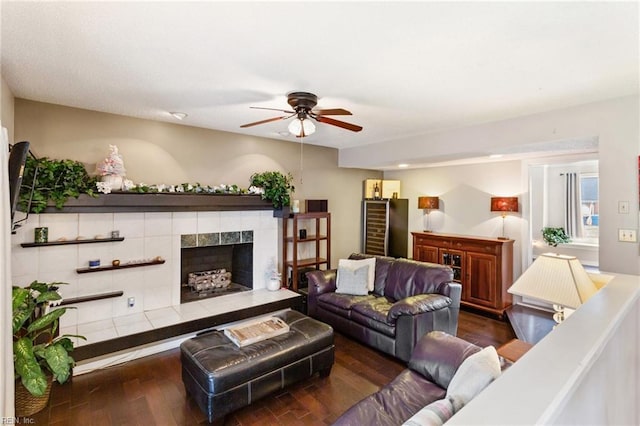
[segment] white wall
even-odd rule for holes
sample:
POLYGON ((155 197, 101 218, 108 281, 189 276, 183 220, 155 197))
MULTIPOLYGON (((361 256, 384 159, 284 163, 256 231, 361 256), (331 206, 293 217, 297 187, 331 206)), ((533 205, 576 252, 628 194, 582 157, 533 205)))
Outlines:
POLYGON ((567 319, 544 338, 452 418, 446 425, 640 425, 640 298, 640 276, 618 275, 567 319))
POLYGON ((0 342, 4 342, 0 355, 0 393, 2 397, 0 401, 0 415, 11 419, 14 413, 14 379, 12 371, 13 361, 11 338, 11 322, 10 309, 6 309, 11 293, 9 282, 11 274, 11 267, 8 259, 12 256, 9 242, 10 218, 8 194, 8 179, 5 182, 5 176, 8 178, 8 154, 8 146, 5 144, 13 141, 14 121, 14 96, 0 73, 0 129, 7 128, 8 140, 0 142, 0 148, 3 152, 0 156, 2 158, 0 168, 2 175, 0 179, 3 199, 0 210, 1 225, 4 229, 0 233, 0 261, 3 286, 0 298, 4 306, 0 310, 0 342))
POLYGON ((11 339, 12 334, 11 296, 12 292, 10 284, 11 280, 11 266, 10 261, 11 257, 10 236, 11 222, 10 213, 8 167, 8 143, 7 136, 0 120, 0 190, 1 194, 0 201, 0 263, 2 267, 0 271, 0 300, 3 305, 0 309, 0 342, 3 342, 0 351, 0 396, 0 416, 7 418, 13 417, 14 411, 14 390, 13 359, 11 339))
POLYGON ((584 264, 597 267, 599 260, 599 246, 592 244, 584 244, 577 242, 561 244, 556 247, 550 247, 542 238, 542 227, 564 227, 564 178, 562 174, 571 172, 580 173, 598 173, 598 164, 597 160, 582 159, 570 162, 570 158, 561 159, 554 161, 550 159, 537 161, 544 164, 529 164, 530 207, 532 248, 532 253, 534 257, 542 253, 551 251, 561 254, 575 256, 584 264))
MULTIPOLYGON (((544 144, 554 141, 588 140, 598 139, 600 186, 600 241, 599 264, 601 270, 640 275, 640 246, 636 243, 618 242, 618 228, 639 229, 638 172, 638 157, 640 153, 640 139, 639 122, 640 112, 638 96, 631 96, 523 117, 395 141, 386 145, 379 144, 341 150, 339 164, 343 166, 369 167, 381 161, 387 163, 397 158, 420 158, 425 151, 439 152, 447 148, 455 152, 487 154, 504 149, 514 150, 532 144, 544 144), (627 214, 618 214, 618 201, 629 201, 631 211, 627 214)), ((518 181, 521 193, 525 191, 522 173, 510 173, 504 184, 509 186, 518 181)), ((483 170, 485 174, 502 173, 499 167, 486 166, 483 170)), ((468 186, 484 177, 477 175, 468 175, 468 186)), ((471 188, 467 194, 470 201, 479 198, 476 190, 471 188)), ((393 179, 402 172, 385 172, 385 178, 393 179)), ((455 231, 462 233, 474 227, 462 226, 455 231)), ((429 182, 425 180, 420 188, 428 189, 429 182)), ((528 213, 526 204, 523 211, 525 217, 528 213)), ((453 214, 448 206, 446 214, 453 214)), ((411 192, 403 191, 403 197, 411 192)))

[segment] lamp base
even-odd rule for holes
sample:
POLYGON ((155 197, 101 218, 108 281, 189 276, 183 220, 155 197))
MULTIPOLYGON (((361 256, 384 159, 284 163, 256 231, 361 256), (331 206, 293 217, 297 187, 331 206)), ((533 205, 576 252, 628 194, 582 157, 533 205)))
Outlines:
POLYGON ((497 237, 498 240, 508 240, 511 238, 507 237, 504 237, 500 236, 502 237, 497 237))
POLYGON ((554 321, 558 324, 562 323, 565 320, 572 314, 575 312, 575 309, 567 308, 560 305, 553 304, 553 308, 555 312, 553 316, 554 321))
POLYGON ((434 231, 430 230, 423 230, 424 233, 431 233, 434 231))

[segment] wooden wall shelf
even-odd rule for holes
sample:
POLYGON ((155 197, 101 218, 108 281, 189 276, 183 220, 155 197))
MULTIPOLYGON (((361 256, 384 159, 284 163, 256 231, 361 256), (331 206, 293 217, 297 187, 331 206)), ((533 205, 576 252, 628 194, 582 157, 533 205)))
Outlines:
POLYGON ((21 243, 20 245, 23 247, 44 247, 48 246, 71 245, 76 244, 99 243, 108 242, 123 241, 125 237, 121 237, 117 238, 113 238, 93 239, 73 240, 57 241, 52 241, 44 243, 21 243))
POLYGON ((273 205, 268 201, 262 200, 260 195, 209 194, 175 193, 146 193, 124 192, 113 192, 109 194, 101 194, 96 198, 83 194, 77 198, 69 198, 61 210, 52 205, 48 206, 42 213, 97 213, 120 212, 156 212, 179 211, 234 211, 257 210, 273 210, 273 205))
POLYGON ((80 303, 111 298, 120 297, 125 293, 122 291, 116 291, 112 292, 92 295, 64 299, 60 304, 60 306, 70 305, 80 303))
POLYGON ((78 274, 87 273, 100 272, 110 270, 115 270, 131 268, 142 267, 154 265, 164 264, 166 260, 154 260, 154 261, 135 263, 120 264, 119 266, 109 265, 101 266, 93 268, 88 267, 75 269, 78 274))

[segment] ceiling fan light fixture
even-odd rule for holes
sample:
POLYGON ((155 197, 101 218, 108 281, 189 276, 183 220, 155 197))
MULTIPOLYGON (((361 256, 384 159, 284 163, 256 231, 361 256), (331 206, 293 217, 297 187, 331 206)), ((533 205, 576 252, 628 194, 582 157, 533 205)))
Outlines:
POLYGON ((181 112, 170 112, 170 115, 179 120, 182 120, 188 116, 188 114, 181 112))
POLYGON ((288 127, 289 132, 293 135, 298 137, 305 136, 309 136, 315 132, 316 128, 314 124, 308 119, 303 119, 297 118, 292 120, 288 127))

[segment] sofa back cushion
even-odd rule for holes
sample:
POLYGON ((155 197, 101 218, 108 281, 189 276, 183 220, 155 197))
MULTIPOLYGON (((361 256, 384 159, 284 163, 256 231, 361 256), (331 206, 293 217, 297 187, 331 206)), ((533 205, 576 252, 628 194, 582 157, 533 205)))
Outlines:
POLYGON ((404 259, 398 259, 390 265, 386 278, 386 283, 383 295, 395 301, 419 294, 441 293, 443 284, 453 281, 453 273, 450 267, 432 263, 421 262, 404 259))
POLYGON ((408 366, 412 370, 420 374, 430 381, 445 389, 447 389, 458 368, 466 358, 481 350, 481 348, 471 343, 456 337, 440 331, 432 331, 421 338, 417 343, 412 353, 408 366))
POLYGON ((363 259, 374 258, 376 259, 375 266, 375 276, 373 293, 379 296, 383 296, 389 270, 391 264, 397 260, 392 257, 369 255, 371 254, 353 253, 349 257, 349 259, 358 260, 363 259))

